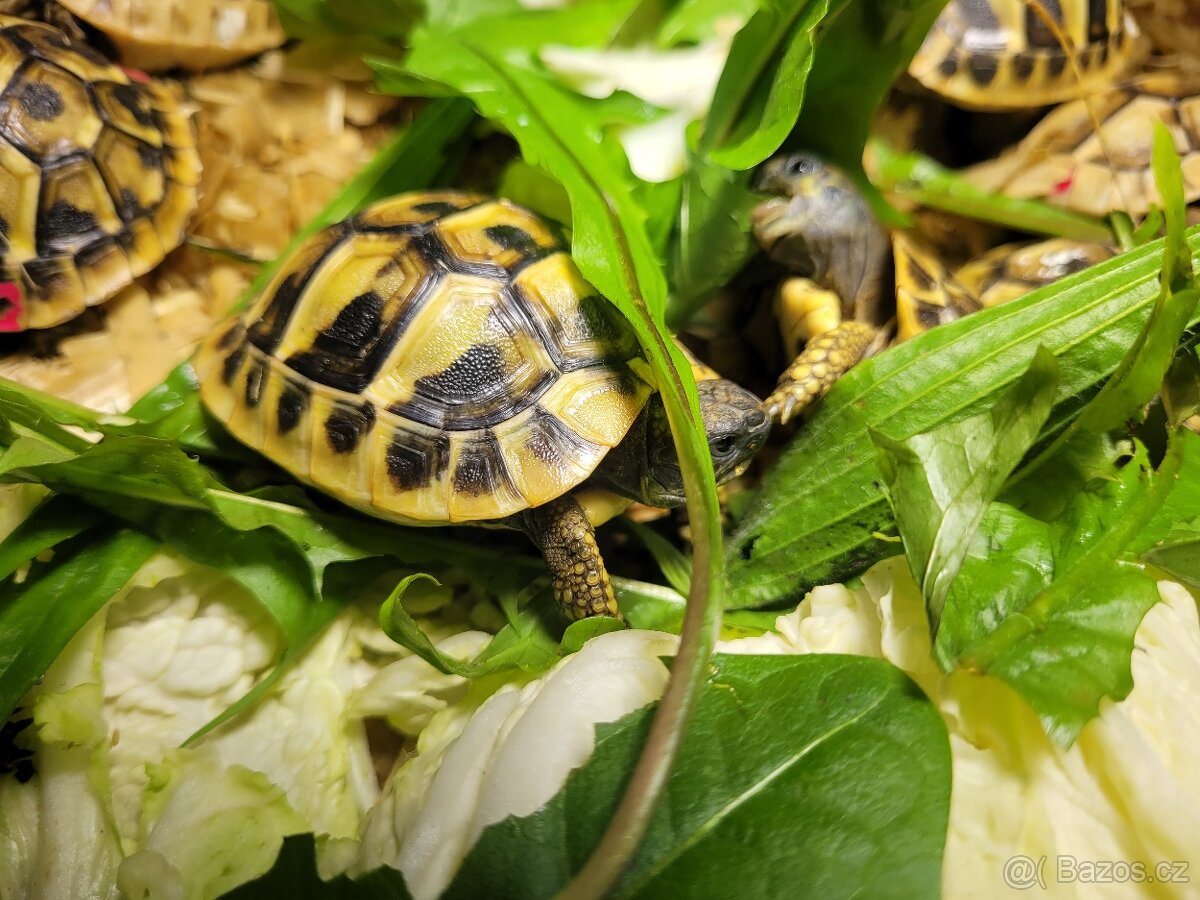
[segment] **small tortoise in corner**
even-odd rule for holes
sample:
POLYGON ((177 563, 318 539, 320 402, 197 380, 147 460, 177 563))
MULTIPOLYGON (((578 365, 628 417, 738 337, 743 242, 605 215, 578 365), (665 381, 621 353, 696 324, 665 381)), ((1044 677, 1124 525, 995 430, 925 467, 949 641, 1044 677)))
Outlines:
MULTIPOLYGON (((369 514, 408 525, 485 524, 524 530, 540 547, 553 575, 554 596, 568 616, 620 615, 587 511, 571 491, 585 484, 656 506, 678 506, 684 502, 681 475, 663 403, 639 374, 640 348, 623 318, 581 275, 558 238, 540 218, 513 203, 452 191, 428 191, 397 196, 320 232, 294 253, 246 312, 215 331, 194 358, 203 403, 238 438, 304 481, 369 514)), ((764 443, 770 424, 755 396, 719 378, 699 383, 702 412, 718 480, 734 476, 764 443)))
POLYGON ((124 71, 84 45, 71 42, 59 29, 0 15, 0 332, 52 327, 105 300, 154 267, 183 240, 185 224, 196 205, 200 165, 190 121, 176 97, 158 83, 131 80, 124 71))

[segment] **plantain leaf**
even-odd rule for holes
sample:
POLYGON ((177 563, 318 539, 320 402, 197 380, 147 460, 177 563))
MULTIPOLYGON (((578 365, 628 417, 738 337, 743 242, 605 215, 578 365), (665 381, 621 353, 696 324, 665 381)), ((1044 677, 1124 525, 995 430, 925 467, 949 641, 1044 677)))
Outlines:
POLYGON ((1057 382, 1057 367, 1053 356, 1039 347, 1028 370, 985 411, 948 422, 900 441, 873 430, 869 433, 877 449, 889 499, 915 580, 922 589, 932 628, 936 633, 949 592, 989 506, 1036 439, 1049 414, 1057 382))
MULTIPOLYGON (((782 883, 798 897, 937 897, 949 799, 949 750, 943 723, 930 704, 901 672, 882 661, 833 655, 804 656, 717 656, 666 789, 664 802, 612 897, 725 898, 734 883, 745 897, 777 896, 782 883)), ((595 754, 541 810, 526 817, 508 819, 486 829, 443 897, 549 898, 554 897, 590 853, 633 766, 650 714, 644 710, 598 730, 595 754)))
MULTIPOLYGON (((759 608, 796 602, 814 585, 847 579, 894 551, 894 521, 879 485, 881 478, 867 431, 870 426, 901 440, 949 420, 987 407, 999 392, 1019 377, 1037 345, 1044 345, 1058 359, 1060 382, 1048 427, 1060 431, 1080 410, 1079 396, 1095 391, 1136 341, 1158 294, 1155 280, 1162 261, 1161 241, 1136 249, 1000 307, 985 310, 915 338, 860 365, 831 390, 812 419, 799 431, 764 481, 755 502, 727 542, 730 608, 759 608)), ((1188 230, 1189 247, 1200 247, 1200 226, 1188 230)))
MULTIPOLYGON (((927 156, 914 152, 900 153, 881 139, 869 141, 868 153, 872 159, 871 173, 879 190, 892 192, 918 204, 1036 234, 1054 235, 1086 241, 1112 243, 1114 233, 1102 220, 1074 212, 1046 202, 1005 196, 984 191, 959 174, 945 168, 927 156)), ((1156 227, 1153 233, 1133 243, 1139 244, 1158 236, 1156 227)))
POLYGON ((748 169, 763 161, 781 145, 795 124, 805 100, 807 79, 813 63, 816 28, 846 5, 846 0, 793 0, 764 4, 736 35, 715 92, 699 145, 715 163, 733 170, 748 169))
POLYGON ((793 136, 798 144, 851 172, 861 172, 861 160, 874 112, 899 74, 904 71, 945 5, 947 0, 861 0, 845 4, 820 35, 819 50, 810 76, 805 102, 793 136))

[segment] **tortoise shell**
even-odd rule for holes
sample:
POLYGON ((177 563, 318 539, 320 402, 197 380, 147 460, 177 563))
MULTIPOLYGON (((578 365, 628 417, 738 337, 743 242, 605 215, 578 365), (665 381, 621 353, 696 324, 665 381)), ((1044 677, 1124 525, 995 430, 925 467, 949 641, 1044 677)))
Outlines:
POLYGON ((162 85, 132 80, 119 68, 86 47, 72 45, 61 32, 48 26, 0 15, 0 235, 0 332, 53 326, 105 300, 159 263, 166 253, 180 244, 185 224, 196 203, 200 166, 191 126, 177 99, 162 85))
POLYGON ((898 230, 891 235, 895 270, 896 316, 896 341, 903 341, 929 330, 980 310, 982 306, 975 296, 958 281, 938 256, 916 239, 898 230))
POLYGON ((1044 199, 1082 213, 1101 216, 1118 209, 1139 216, 1160 201, 1150 166, 1154 123, 1161 122, 1170 130, 1181 158, 1186 202, 1200 200, 1200 78, 1172 70, 1146 72, 1128 83, 1061 106, 1049 112, 1016 147, 997 158, 969 169, 967 175, 978 187, 1016 197, 1044 199))
POLYGON ((928 88, 959 105, 984 110, 1020 109, 1047 105, 1078 97, 1105 85, 1127 68, 1138 53, 1137 29, 1120 0, 952 0, 941 13, 910 65, 909 73, 928 88))
POLYGON ((405 524, 438 524, 498 519, 557 498, 586 479, 611 447, 623 440, 650 392, 629 364, 640 355, 636 341, 620 314, 584 280, 556 235, 538 216, 512 203, 451 191, 411 193, 388 200, 317 234, 288 258, 269 285, 247 310, 202 343, 195 360, 202 402, 237 437, 302 480, 357 508, 405 524))
POLYGON ((1127 0, 1128 5, 1139 26, 1157 48, 1165 52, 1172 52, 1194 57, 1200 45, 1200 3, 1195 0, 1127 0))
POLYGON ((993 249, 979 258, 968 262, 955 271, 955 279, 986 307, 996 306, 1017 298, 1033 290, 1083 270, 1111 258, 1117 251, 1105 245, 1062 238, 1055 238, 1034 243, 1004 245, 993 249))
POLYGON ((59 4, 81 21, 97 29, 112 41, 123 63, 148 70, 175 68, 199 70, 230 65, 282 44, 286 38, 270 0, 58 0, 59 4))

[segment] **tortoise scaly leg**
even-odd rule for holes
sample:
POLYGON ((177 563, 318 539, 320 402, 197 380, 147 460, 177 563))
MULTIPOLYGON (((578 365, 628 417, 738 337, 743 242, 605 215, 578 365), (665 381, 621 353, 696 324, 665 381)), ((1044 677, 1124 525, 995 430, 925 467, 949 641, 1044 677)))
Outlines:
POLYGON ((764 410, 771 419, 782 424, 823 396, 838 379, 866 356, 879 337, 878 328, 856 321, 841 322, 841 302, 835 293, 820 288, 808 279, 792 278, 780 288, 777 311, 785 341, 794 346, 804 339, 804 348, 780 378, 775 389, 764 402, 764 410))
POLYGON ((596 542, 594 529, 583 508, 574 497, 567 495, 529 511, 530 533, 542 552, 553 577, 553 591, 555 599, 569 618, 577 619, 602 615, 622 619, 610 581, 596 542))

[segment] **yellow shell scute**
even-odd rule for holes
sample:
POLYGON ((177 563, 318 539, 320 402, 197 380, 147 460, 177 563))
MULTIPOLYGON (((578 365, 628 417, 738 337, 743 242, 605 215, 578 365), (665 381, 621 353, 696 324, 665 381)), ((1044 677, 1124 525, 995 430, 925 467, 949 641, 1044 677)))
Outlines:
POLYGON ((9 189, 0 191, 0 214, 9 225, 3 239, 5 247, 4 257, 11 262, 22 262, 37 255, 35 244, 41 175, 40 167, 5 140, 0 137, 0 180, 9 189))
POLYGON ((529 211, 503 200, 497 200, 480 204, 463 211, 453 213, 438 221, 435 230, 455 257, 469 263, 498 265, 507 269, 526 257, 531 249, 548 250, 556 245, 557 239, 544 222, 529 211))
POLYGON ((553 386, 545 401, 573 431, 585 439, 610 448, 615 446, 624 438, 628 425, 637 415, 651 392, 650 386, 640 379, 630 374, 620 378, 613 378, 603 374, 582 370, 564 376, 553 386))
POLYGON ((410 297, 421 275, 405 265, 389 265, 393 259, 406 257, 407 238, 402 236, 366 234, 353 241, 344 241, 338 244, 312 273, 304 291, 321 295, 323 302, 304 304, 296 308, 277 352, 282 359, 311 348, 318 336, 332 327, 340 314, 354 299, 371 291, 383 302, 385 317, 395 313, 394 305, 403 303, 410 297))

